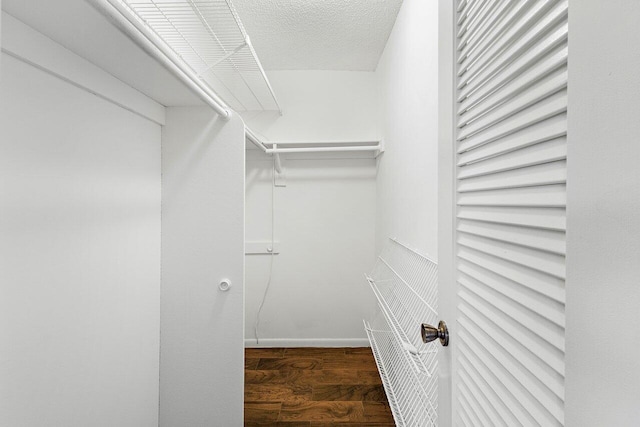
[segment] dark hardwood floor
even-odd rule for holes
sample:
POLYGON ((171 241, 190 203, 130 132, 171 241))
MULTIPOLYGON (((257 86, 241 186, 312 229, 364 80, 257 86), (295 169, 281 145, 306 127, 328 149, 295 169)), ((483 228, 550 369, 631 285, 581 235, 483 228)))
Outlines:
POLYGON ((265 426, 284 427, 390 427, 395 425, 376 367, 371 350, 367 348, 270 348, 268 349, 245 349, 245 427, 265 426))

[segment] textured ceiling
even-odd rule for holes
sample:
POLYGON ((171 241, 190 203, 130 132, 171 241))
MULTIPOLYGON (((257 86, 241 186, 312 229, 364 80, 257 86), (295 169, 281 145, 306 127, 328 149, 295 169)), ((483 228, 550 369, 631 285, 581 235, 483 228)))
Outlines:
POLYGON ((265 70, 338 70, 371 71, 375 70, 403 0, 233 0, 233 1, 265 70))

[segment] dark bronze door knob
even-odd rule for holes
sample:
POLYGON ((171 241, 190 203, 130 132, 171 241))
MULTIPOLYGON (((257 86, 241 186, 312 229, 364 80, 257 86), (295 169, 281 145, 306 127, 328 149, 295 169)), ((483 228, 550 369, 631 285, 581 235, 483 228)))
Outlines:
POLYGON ((445 321, 440 321, 437 328, 431 325, 425 323, 421 325, 421 333, 422 339, 424 343, 428 343, 433 341, 439 339, 442 346, 448 346, 449 340, 449 335, 447 327, 445 321))

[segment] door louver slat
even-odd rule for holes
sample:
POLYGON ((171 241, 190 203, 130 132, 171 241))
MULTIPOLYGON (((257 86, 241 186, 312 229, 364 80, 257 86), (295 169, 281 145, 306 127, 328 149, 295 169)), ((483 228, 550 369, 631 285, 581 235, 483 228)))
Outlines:
POLYGON ((459 137, 462 138, 486 128, 510 116, 559 91, 567 86, 568 77, 566 71, 562 71, 543 78, 537 83, 535 92, 529 88, 520 90, 520 93, 515 93, 509 94, 508 99, 498 106, 493 105, 490 101, 485 99, 481 104, 490 104, 483 108, 477 107, 460 117, 458 125, 461 129, 459 137))
POLYGON ((462 102, 457 114, 462 114, 466 112, 475 104, 482 100, 482 108, 476 108, 474 114, 467 114, 465 117, 465 123, 469 122, 474 118, 527 89, 535 83, 535 81, 557 69, 565 63, 567 58, 567 49, 563 49, 549 56, 524 73, 495 90, 497 88, 492 85, 485 86, 474 92, 462 102))
POLYGON ((522 367, 509 355, 504 356, 497 350, 487 345, 488 339, 480 339, 475 335, 481 333, 477 330, 466 330, 467 326, 474 323, 461 319, 461 335, 466 338, 465 343, 476 352, 490 370, 498 379, 504 387, 506 395, 510 397, 511 405, 520 405, 524 413, 523 419, 531 420, 524 425, 537 425, 534 420, 540 420, 539 425, 550 425, 557 421, 556 415, 561 411, 554 405, 547 402, 539 402, 533 393, 534 387, 524 379, 522 367), (510 375, 509 371, 515 372, 517 377, 510 375))
POLYGON ((565 254, 565 247, 564 234, 560 232, 528 228, 516 226, 486 223, 474 221, 461 221, 458 230, 459 232, 519 245, 525 247, 561 255, 565 254))
POLYGON ((545 209, 538 208, 534 213, 525 208, 499 207, 473 207, 459 206, 457 219, 467 219, 491 223, 502 224, 517 225, 525 227, 563 231, 566 227, 566 216, 564 210, 551 208, 545 209))
POLYGON ((483 400, 487 403, 484 409, 486 414, 495 413, 499 421, 494 421, 494 425, 508 426, 519 425, 514 416, 501 400, 497 393, 492 389, 488 392, 483 391, 492 386, 485 380, 482 377, 471 364, 467 361, 465 356, 461 356, 460 361, 460 375, 462 379, 466 379, 464 383, 474 390, 474 396, 478 399, 483 400))
POLYGON ((490 403, 486 400, 482 394, 477 392, 477 388, 471 378, 464 370, 460 370, 459 375, 466 380, 458 385, 458 389, 461 395, 467 398, 467 400, 475 403, 474 410, 475 408, 476 413, 481 414, 482 422, 475 425, 483 425, 504 426, 504 423, 490 403))
MULTIPOLYGON (((545 342, 551 343, 557 350, 564 351, 564 345, 561 334, 558 334, 558 330, 557 326, 546 321, 531 310, 513 303, 510 299, 500 295, 471 276, 461 275, 460 280, 461 285, 468 291, 489 304, 492 311, 498 309, 502 315, 506 315, 520 326, 526 328, 535 334, 545 342)), ((510 347, 510 352, 516 354, 520 351, 514 348, 522 346, 521 342, 511 343, 506 340, 498 344, 510 347)), ((523 363, 530 358, 531 355, 525 352, 520 352, 521 358, 518 359, 523 363)), ((539 365, 537 362, 534 364, 530 364, 530 369, 533 374, 539 365)), ((555 388, 557 396, 562 396, 560 388, 555 388)), ((538 373, 541 377, 545 375, 545 370, 538 373)), ((552 383, 547 383, 551 389, 555 385, 552 383)), ((554 376, 553 381, 558 380, 554 376)), ((473 306, 477 309, 480 306, 473 306)))
POLYGON ((566 206, 566 190, 564 185, 549 185, 548 188, 534 187, 526 187, 519 189, 491 190, 481 192, 463 193, 458 196, 458 205, 493 206, 534 207, 562 207, 566 206))
POLYGON ((475 402, 471 396, 471 394, 463 387, 459 387, 460 395, 460 402, 461 406, 465 409, 464 415, 473 414, 470 418, 469 422, 471 426, 476 425, 488 425, 490 422, 484 415, 479 406, 475 402))
POLYGON ((539 16, 544 14, 554 2, 547 1, 538 7, 535 7, 525 16, 521 22, 517 22, 510 33, 503 35, 499 38, 497 43, 492 46, 485 52, 478 52, 476 57, 473 53, 461 65, 465 71, 457 73, 461 78, 458 84, 459 89, 473 81, 476 74, 485 69, 490 70, 490 74, 496 73, 507 64, 527 50, 538 41, 543 38, 546 33, 556 27, 566 15, 567 5, 566 0, 561 2, 547 15, 532 28, 526 26, 527 22, 535 21, 539 16), (471 64, 467 65, 468 60, 471 64))
POLYGON ((456 72, 456 194, 457 350, 454 354, 454 425, 485 426, 564 426, 564 363, 566 218, 568 9, 568 0, 497 1, 490 4, 477 0, 459 3, 456 53, 458 68, 456 72))
POLYGON ((475 177, 467 178, 461 181, 458 188, 459 193, 465 192, 526 187, 531 187, 545 185, 561 184, 566 182, 566 162, 561 161, 559 162, 546 163, 539 165, 531 166, 488 174, 475 177))
POLYGON ((460 54, 458 56, 458 63, 462 62, 469 57, 470 52, 481 52, 486 50, 492 46, 504 31, 508 28, 532 6, 532 4, 525 1, 511 1, 509 5, 510 8, 506 14, 498 19, 496 21, 494 25, 484 37, 476 39, 478 43, 468 43, 463 46, 458 45, 458 50, 460 50, 460 54))
POLYGON ((485 321, 478 316, 470 314, 469 319, 473 317, 473 321, 464 321, 464 328, 476 338, 476 342, 486 351, 492 354, 502 364, 514 373, 513 378, 524 388, 543 406, 551 408, 548 412, 555 417, 559 415, 562 404, 563 390, 553 390, 553 386, 557 385, 556 377, 560 376, 549 367, 542 376, 534 372, 539 370, 539 362, 536 356, 523 347, 513 343, 513 338, 495 332, 490 321, 485 321), (490 334, 498 336, 500 340, 494 339, 490 334), (479 325, 484 325, 488 330, 481 329, 479 325))
POLYGON ((502 71, 498 74, 491 75, 490 69, 483 70, 475 80, 475 84, 469 85, 461 89, 458 94, 457 101, 461 102, 483 87, 487 87, 487 91, 493 90, 497 88, 530 67, 536 64, 538 60, 564 44, 568 34, 568 24, 563 24, 557 29, 542 39, 535 45, 531 47, 520 57, 516 59, 513 63, 506 65, 502 71))
POLYGON ((557 302, 564 303, 564 292, 562 279, 551 278, 547 275, 513 263, 509 263, 499 258, 467 247, 461 246, 458 250, 458 257, 469 262, 491 271, 504 278, 519 284, 539 293, 557 302))
POLYGON ((469 12, 465 20, 463 25, 460 26, 459 33, 464 33, 474 28, 477 23, 478 18, 481 12, 482 12, 489 2, 490 1, 484 0, 479 0, 474 6, 469 9, 469 12))
MULTIPOLYGON (((491 271, 461 259, 459 263, 459 271, 481 283, 487 290, 491 290, 501 298, 507 298, 527 308, 546 321, 542 323, 549 322, 553 324, 560 330, 564 327, 563 304, 555 301, 550 301, 542 295, 516 282, 504 278, 491 271)), ((553 329, 550 325, 547 329, 553 329)), ((559 348, 563 344, 557 344, 559 348)))
POLYGON ((505 171, 553 162, 566 159, 566 138, 558 138, 529 146, 521 149, 503 153, 502 155, 489 158, 484 158, 482 162, 477 161, 469 164, 465 164, 466 167, 458 174, 458 179, 463 179, 499 173, 505 171))
POLYGON ((487 255, 515 264, 561 279, 565 279, 564 257, 531 249, 514 244, 499 241, 482 237, 469 235, 461 231, 458 236, 457 243, 462 246, 470 248, 487 255))
POLYGON ((462 141, 459 146, 458 152, 464 152, 494 141, 522 130, 536 123, 566 111, 567 107, 567 102, 566 89, 542 100, 517 114, 511 116, 489 128, 470 135, 459 136, 457 139, 462 141))
POLYGON ((560 114, 536 123, 528 127, 526 133, 518 133, 509 135, 496 141, 478 146, 472 151, 459 153, 458 160, 458 166, 466 165, 509 153, 534 145, 556 138, 566 135, 566 114, 560 114))
POLYGON ((460 39, 458 49, 461 50, 466 45, 481 39, 492 26, 505 12, 510 4, 509 0, 502 0, 500 1, 492 1, 484 10, 477 20, 477 24, 468 31, 460 29, 456 36, 460 39))
POLYGON ((484 357, 483 353, 478 351, 477 347, 469 335, 466 331, 461 331, 459 335, 462 342, 459 346, 462 355, 467 361, 472 368, 486 384, 484 388, 491 388, 498 398, 516 420, 507 425, 535 425, 532 418, 522 406, 519 399, 523 396, 512 392, 513 388, 508 386, 505 382, 506 376, 505 371, 499 372, 498 376, 493 371, 498 371, 496 362, 484 357))

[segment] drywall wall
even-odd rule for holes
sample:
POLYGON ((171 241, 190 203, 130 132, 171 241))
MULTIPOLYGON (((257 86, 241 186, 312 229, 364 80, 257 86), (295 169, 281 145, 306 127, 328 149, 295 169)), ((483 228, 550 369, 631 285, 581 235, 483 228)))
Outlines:
MULTIPOLYGON (((371 269, 374 259, 375 207, 375 159, 369 158, 314 154, 305 156, 283 157, 286 187, 273 187, 275 224, 274 233, 277 255, 271 255, 266 252, 246 256, 246 312, 245 335, 247 345, 256 346, 254 326, 258 309, 268 282, 270 263, 273 256, 273 269, 271 283, 262 312, 259 337, 261 346, 361 346, 368 345, 362 322, 372 300, 363 275, 371 269)), ((248 150, 246 197, 246 239, 249 246, 260 241, 263 247, 270 245, 272 212, 272 158, 256 150, 248 150)))
POLYGON ((0 279, 0 424, 8 426, 156 426, 158 421, 159 315, 160 281, 160 126, 59 78, 3 53, 0 87, 0 279))
POLYGON ((302 142, 331 141, 377 140, 378 136, 376 121, 376 87, 375 72, 323 71, 269 71, 268 75, 283 111, 282 117, 276 112, 245 112, 241 113, 247 124, 251 129, 268 141, 302 142))
POLYGON ((237 114, 226 123, 206 107, 167 108, 166 124, 162 136, 162 281, 161 314, 160 415, 160 426, 240 426, 243 421, 243 279, 244 257, 244 124, 237 114), (226 292, 219 290, 218 285, 224 279, 231 280, 232 287, 226 292))
POLYGON ((396 237, 402 242, 437 260, 438 179, 438 3, 433 1, 405 0, 402 6, 395 25, 376 71, 379 95, 379 121, 385 145, 385 153, 379 157, 377 199, 376 245, 379 252, 388 237, 396 237))
MULTIPOLYGON (((2 48, 3 52, 33 65, 73 85, 86 90, 112 103, 159 124, 164 125, 164 106, 123 82, 84 58, 71 51, 2 10, 1 15, 3 39, 2 48)), ((33 5, 26 5, 27 9, 34 10, 33 5)), ((16 3, 22 5, 26 3, 16 3)))
POLYGON ((593 427, 607 425, 624 427, 640 425, 640 363, 640 334, 638 330, 640 260, 640 173, 638 168, 640 131, 638 116, 640 109, 640 58, 636 47, 640 45, 640 30, 636 22, 640 13, 640 3, 631 1, 604 2, 591 0, 570 1, 569 22, 569 47, 568 170, 566 322, 566 426, 593 427))
MULTIPOLYGON (((370 300, 370 291, 364 287, 364 274, 372 268, 374 256, 375 210, 375 161, 370 153, 319 153, 284 157, 286 187, 275 187, 275 236, 281 253, 274 257, 273 279, 262 313, 260 346, 366 345, 367 341, 362 324, 363 311, 370 300)), ((331 141, 375 141, 378 137, 376 122, 376 87, 375 72, 315 71, 270 71, 268 75, 284 111, 284 116, 268 112, 254 112, 242 113, 251 129, 269 141, 308 142, 331 141)), ((271 158, 250 148, 247 166, 247 241, 249 245, 271 240, 271 158)), ((246 256, 246 313, 245 336, 247 345, 256 345, 254 328, 256 316, 269 276, 269 255, 263 254, 246 256)))
MULTIPOLYGON (((105 70, 112 78, 116 78, 139 91, 139 95, 143 94, 156 100, 163 105, 202 105, 200 99, 157 61, 120 30, 111 20, 102 15, 90 1, 60 0, 56 1, 42 0, 3 0, 2 4, 3 10, 29 26, 37 29, 46 37, 85 59, 93 65, 105 70)), ((49 56, 52 60, 59 55, 58 54, 54 49, 49 56)))

